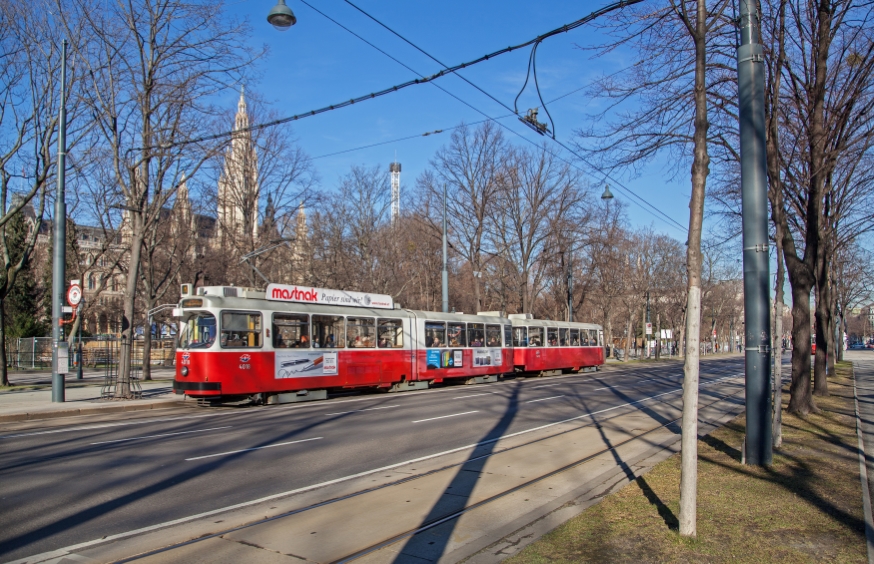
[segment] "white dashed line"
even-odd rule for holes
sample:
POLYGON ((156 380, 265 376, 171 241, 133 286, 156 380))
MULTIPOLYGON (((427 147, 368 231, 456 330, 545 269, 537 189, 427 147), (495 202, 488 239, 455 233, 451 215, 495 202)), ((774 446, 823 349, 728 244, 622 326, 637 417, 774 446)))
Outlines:
POLYGON ((442 416, 431 418, 420 420, 412 421, 412 423, 416 423, 448 418, 468 414, 475 413, 479 412, 476 409, 475 411, 471 411, 442 416))
POLYGON ((526 401, 525 403, 530 403, 542 401, 564 397, 564 395, 557 395, 559 396, 555 396, 526 401))
POLYGON ((324 437, 313 438, 274 444, 244 449, 213 454, 184 459, 187 461, 197 460, 214 457, 229 455, 239 453, 276 447, 322 439, 324 437))

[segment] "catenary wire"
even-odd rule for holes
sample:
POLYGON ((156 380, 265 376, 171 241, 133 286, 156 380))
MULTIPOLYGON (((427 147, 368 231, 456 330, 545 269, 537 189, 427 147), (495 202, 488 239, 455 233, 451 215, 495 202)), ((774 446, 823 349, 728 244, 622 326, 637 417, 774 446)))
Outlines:
MULTIPOLYGON (((624 193, 633 198, 643 205, 645 210, 651 213, 655 212, 656 216, 661 219, 678 228, 684 232, 688 233, 688 228, 677 221, 648 201, 635 193, 609 174, 592 163, 552 135, 549 137, 560 146, 603 176, 605 180, 609 180, 624 193)), ((347 3, 376 23, 442 66, 447 70, 450 69, 446 65, 423 49, 412 42, 396 31, 356 5, 349 0, 343 0, 347 3)), ((458 100, 500 126, 530 143, 537 146, 537 144, 504 124, 500 123, 498 119, 492 117, 454 95, 449 93, 454 98, 458 100)), ((456 73, 461 78, 466 82, 514 114, 519 114, 516 110, 488 93, 483 89, 467 79, 456 73)), ((535 43, 529 59, 529 75, 532 68, 535 64, 536 48, 539 43, 550 34, 545 34, 527 44, 535 43)), ((407 69, 413 71, 409 67, 381 49, 376 48, 381 52, 407 69)), ((569 161, 554 153, 550 152, 551 155, 580 170, 576 164, 569 161)), ((540 103, 544 104, 544 109, 552 122, 552 118, 547 109, 546 104, 540 96, 540 103)), ((539 97, 540 95, 539 87, 536 83, 536 67, 534 67, 535 86, 536 84, 539 97)), ((585 23, 595 18, 588 19, 584 18, 577 21, 585 23)), ((373 44, 363 39, 361 39, 370 45, 373 44)), ((361 37, 351 31, 349 31, 357 37, 361 37)), ((526 85, 529 77, 526 74, 526 85)), ((348 28, 341 26, 348 31, 348 28)), ((606 12, 602 11, 598 15, 606 12)))
POLYGON ((378 91, 302 113, 252 125, 246 128, 232 130, 185 140, 145 147, 137 147, 129 149, 128 153, 135 151, 152 150, 165 150, 171 148, 221 139, 242 133, 258 131, 342 108, 389 94, 406 88, 415 85, 427 83, 498 56, 523 48, 558 34, 568 32, 589 22, 600 16, 618 9, 642 2, 644 0, 621 0, 593 12, 582 18, 571 23, 555 29, 523 43, 498 50, 470 61, 446 68, 430 76, 413 79, 378 91))

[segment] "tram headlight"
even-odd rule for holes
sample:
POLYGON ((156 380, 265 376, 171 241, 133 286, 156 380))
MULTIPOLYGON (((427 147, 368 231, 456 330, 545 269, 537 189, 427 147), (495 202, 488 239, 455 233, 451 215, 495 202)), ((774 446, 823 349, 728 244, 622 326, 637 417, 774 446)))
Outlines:
POLYGON ((187 366, 183 366, 180 371, 180 372, 183 377, 187 377, 189 373, 189 369, 187 366))

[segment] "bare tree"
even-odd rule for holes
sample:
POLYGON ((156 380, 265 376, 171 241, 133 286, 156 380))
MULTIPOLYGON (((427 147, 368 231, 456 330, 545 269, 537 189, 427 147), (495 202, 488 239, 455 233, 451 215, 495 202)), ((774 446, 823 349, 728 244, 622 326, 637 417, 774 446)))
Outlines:
POLYGON ((57 6, 66 13, 66 22, 82 22, 93 39, 88 45, 75 45, 79 63, 85 67, 90 80, 88 103, 100 134, 96 140, 102 146, 107 167, 112 170, 121 206, 125 214, 125 240, 130 249, 123 309, 119 396, 129 396, 130 357, 136 299, 144 241, 160 220, 163 209, 181 184, 184 173, 193 177, 217 147, 192 141, 209 130, 211 109, 203 104, 211 95, 224 89, 226 83, 239 84, 247 63, 256 56, 244 45, 247 27, 226 17, 221 5, 193 3, 182 0, 138 0, 133 2, 92 5, 91 0, 77 0, 57 6))

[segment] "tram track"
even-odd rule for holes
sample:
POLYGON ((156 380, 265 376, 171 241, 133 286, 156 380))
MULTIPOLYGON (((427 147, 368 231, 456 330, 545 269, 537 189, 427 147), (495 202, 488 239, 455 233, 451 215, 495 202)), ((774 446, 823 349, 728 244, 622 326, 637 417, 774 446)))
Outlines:
MULTIPOLYGON (((161 554, 260 525, 318 509, 370 493, 410 483, 442 472, 548 440, 597 425, 601 425, 628 414, 624 411, 578 425, 467 459, 461 462, 445 464, 427 471, 356 491, 340 496, 222 530, 115 561, 119 563, 133 562, 161 554)), ((395 544, 501 499, 522 489, 573 469, 602 455, 678 422, 682 417, 677 417, 637 433, 615 444, 486 498, 460 510, 437 517, 408 530, 378 542, 334 561, 336 563, 353 561, 395 544)), ((423 458, 422 460, 461 451, 468 448, 476 449, 521 434, 587 417, 593 418, 602 413, 655 400, 670 394, 680 392, 682 389, 674 389, 657 395, 580 416, 497 438, 423 458)), ((721 395, 712 401, 699 407, 699 412, 743 392, 742 388, 734 392, 721 395)), ((741 377, 735 374, 712 380, 701 386, 708 387, 741 377)), ((708 420, 704 424, 713 423, 708 420)))

